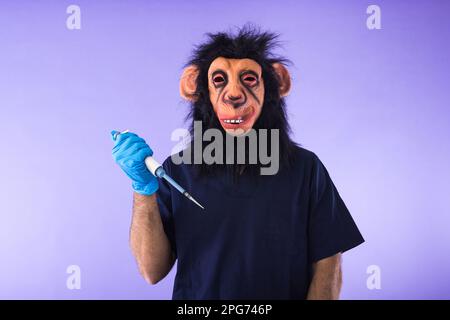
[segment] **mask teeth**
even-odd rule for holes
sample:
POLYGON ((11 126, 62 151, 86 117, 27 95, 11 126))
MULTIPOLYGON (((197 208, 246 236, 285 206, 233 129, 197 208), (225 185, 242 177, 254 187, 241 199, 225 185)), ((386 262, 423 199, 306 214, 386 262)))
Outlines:
POLYGON ((222 120, 226 123, 238 124, 243 122, 243 120, 241 117, 237 119, 228 119, 222 120))

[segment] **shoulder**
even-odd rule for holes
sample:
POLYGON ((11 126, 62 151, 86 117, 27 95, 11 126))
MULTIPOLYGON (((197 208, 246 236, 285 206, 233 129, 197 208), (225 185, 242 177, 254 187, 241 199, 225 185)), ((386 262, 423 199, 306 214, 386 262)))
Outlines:
POLYGON ((295 166, 304 166, 309 167, 317 165, 320 161, 317 155, 312 151, 307 149, 300 146, 295 146, 292 151, 292 155, 293 161, 295 166))
POLYGON ((324 181, 328 178, 328 173, 326 168, 323 163, 320 159, 315 152, 299 146, 296 146, 293 151, 292 159, 293 161, 288 174, 291 175, 297 176, 297 175, 301 176, 308 181, 317 180, 324 181))
POLYGON ((184 156, 188 149, 184 149, 167 157, 163 163, 163 167, 169 175, 172 174, 178 174, 184 172, 182 171, 190 170, 192 169, 190 165, 189 164, 191 163, 191 159, 186 159, 184 156))

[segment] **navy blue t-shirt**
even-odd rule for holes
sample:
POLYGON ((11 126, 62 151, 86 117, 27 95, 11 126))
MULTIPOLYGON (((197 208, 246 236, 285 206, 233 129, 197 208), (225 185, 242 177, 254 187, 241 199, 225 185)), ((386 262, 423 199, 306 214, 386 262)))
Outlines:
POLYGON ((204 206, 205 211, 198 207, 162 180, 157 195, 158 203, 164 228, 178 261, 172 299, 305 299, 312 276, 312 264, 319 260, 350 249, 365 242, 324 166, 315 154, 301 147, 296 147, 293 165, 289 170, 280 169, 276 175, 259 176, 255 179, 244 175, 236 182, 225 173, 198 179, 192 165, 174 165, 170 157, 163 164, 167 173, 204 206))

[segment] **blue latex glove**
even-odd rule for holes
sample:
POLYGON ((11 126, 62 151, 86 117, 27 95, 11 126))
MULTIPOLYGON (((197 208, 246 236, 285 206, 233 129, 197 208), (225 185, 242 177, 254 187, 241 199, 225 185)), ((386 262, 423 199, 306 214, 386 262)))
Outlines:
POLYGON ((146 144, 145 140, 133 133, 128 132, 121 134, 117 131, 112 131, 111 133, 114 144, 112 151, 113 159, 127 175, 132 181, 132 188, 138 193, 145 195, 150 195, 154 193, 158 190, 159 186, 157 178, 148 170, 145 164, 145 159, 149 156, 153 155, 152 149, 146 144))

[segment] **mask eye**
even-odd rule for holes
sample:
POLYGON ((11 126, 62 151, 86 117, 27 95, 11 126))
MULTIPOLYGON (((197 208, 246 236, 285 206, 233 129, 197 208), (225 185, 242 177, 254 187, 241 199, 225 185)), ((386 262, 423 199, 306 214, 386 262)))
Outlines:
POLYGON ((246 75, 244 75, 242 79, 245 84, 251 87, 255 86, 257 83, 257 79, 254 75, 248 74, 246 75))
POLYGON ((221 85, 225 82, 225 78, 221 75, 218 75, 214 77, 213 80, 214 84, 217 85, 221 85))

